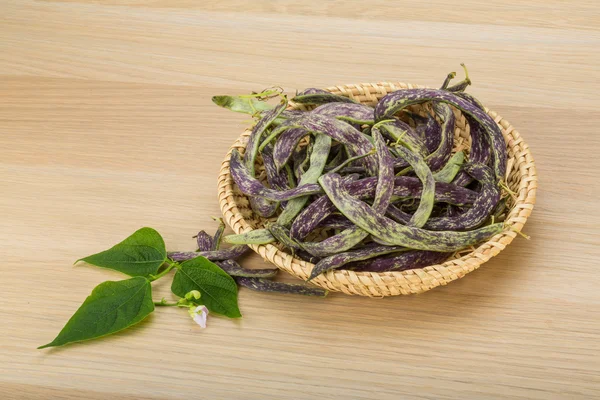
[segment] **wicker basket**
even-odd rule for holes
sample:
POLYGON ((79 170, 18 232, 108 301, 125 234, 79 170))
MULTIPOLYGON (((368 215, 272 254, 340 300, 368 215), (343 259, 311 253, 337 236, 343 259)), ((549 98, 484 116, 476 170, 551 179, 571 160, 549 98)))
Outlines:
MULTIPOLYGON (((533 208, 536 199, 537 175, 534 160, 527 145, 515 129, 495 112, 486 110, 489 115, 500 125, 507 144, 508 157, 506 183, 517 194, 510 198, 505 220, 506 229, 478 247, 460 252, 444 263, 423 268, 403 271, 378 273, 342 270, 332 270, 315 278, 311 282, 323 288, 333 291, 340 291, 347 294, 377 297, 413 294, 426 291, 460 278, 474 270, 504 249, 523 227, 533 208)), ((229 165, 231 149, 223 162, 218 179, 218 193, 220 206, 226 221, 236 233, 244 233, 263 226, 268 220, 260 217, 252 212, 247 197, 239 191, 230 174, 229 165)), ((365 104, 374 105, 386 94, 399 89, 422 87, 412 84, 383 82, 379 83, 355 84, 331 87, 326 90, 333 93, 346 96, 365 104)), ((294 257, 275 245, 251 245, 253 250, 278 267, 303 280, 307 279, 314 265, 294 257)), ((455 149, 468 149, 470 145, 469 127, 464 117, 459 111, 455 110, 456 115, 455 142, 455 149)), ((245 131, 236 141, 232 147, 243 153, 251 131, 245 131)), ((290 102, 290 108, 306 110, 306 106, 290 102)))

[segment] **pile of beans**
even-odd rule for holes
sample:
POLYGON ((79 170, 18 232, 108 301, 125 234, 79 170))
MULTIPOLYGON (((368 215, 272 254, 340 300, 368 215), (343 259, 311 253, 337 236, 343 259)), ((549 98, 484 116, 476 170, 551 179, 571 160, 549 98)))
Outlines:
POLYGON ((507 157, 506 146, 500 127, 488 115, 479 101, 464 91, 470 84, 468 76, 458 84, 449 86, 455 74, 448 75, 440 89, 403 89, 385 95, 374 108, 323 90, 311 88, 298 93, 292 100, 298 104, 315 105, 310 111, 289 110, 287 98, 280 94, 281 102, 274 106, 265 100, 279 93, 270 91, 244 96, 216 96, 212 100, 220 106, 257 117, 259 122, 253 127, 244 155, 234 149, 230 162, 231 175, 241 192, 247 195, 254 213, 275 221, 246 234, 225 236, 225 240, 235 245, 277 243, 290 249, 296 256, 316 264, 310 278, 335 268, 377 272, 412 269, 442 262, 456 252, 479 243, 502 231, 503 225, 494 218, 504 210, 503 191, 507 157), (456 110, 461 111, 470 126, 471 145, 467 156, 463 151, 453 152, 456 110), (258 175, 256 163, 261 158, 268 184, 263 183, 258 175), (418 112, 412 105, 422 104, 418 112))
POLYGON ((222 270, 233 278, 238 285, 257 291, 264 292, 271 292, 289 294, 296 294, 310 296, 319 296, 323 297, 327 295, 327 291, 319 288, 302 285, 284 283, 271 280, 278 274, 278 269, 269 268, 265 269, 249 269, 242 266, 236 261, 251 249, 246 245, 235 245, 228 248, 220 248, 225 228, 225 223, 219 218, 220 225, 213 236, 209 235, 206 231, 202 230, 195 236, 197 241, 198 249, 194 252, 169 252, 168 255, 171 260, 178 261, 183 261, 202 256, 218 265, 222 270))

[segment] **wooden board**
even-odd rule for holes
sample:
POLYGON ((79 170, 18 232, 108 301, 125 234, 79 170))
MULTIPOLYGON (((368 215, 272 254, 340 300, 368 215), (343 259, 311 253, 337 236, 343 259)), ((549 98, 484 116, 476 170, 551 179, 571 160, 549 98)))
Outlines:
MULTIPOLYGON (((3 263, 0 284, 0 391, 3 399, 114 399, 295 399, 324 398, 371 399, 425 398, 430 399, 588 399, 600 397, 600 219, 597 209, 599 156, 600 13, 596 1, 460 2, 225 1, 218 2, 150 0, 74 1, 3 0, 0 4, 0 240, 3 263), (223 155, 249 120, 213 106, 212 95, 244 93, 277 84, 291 92, 310 86, 393 80, 436 86, 462 62, 468 64, 474 85, 470 91, 512 123, 530 144, 539 170, 538 204, 525 229, 532 241, 519 238, 497 258, 461 280, 420 296, 370 299, 333 294, 324 300, 240 291, 241 322, 210 316, 208 329, 200 330, 181 309, 160 309, 137 327, 108 338, 54 350, 34 349, 52 339, 96 284, 121 277, 118 273, 71 263, 76 259, 112 245, 143 225, 161 231, 170 249, 193 250, 195 232, 217 228, 209 216, 217 216, 216 177, 223 155)), ((155 284, 156 297, 169 296, 168 281, 155 284)), ((265 266, 258 257, 249 257, 245 265, 265 266)))

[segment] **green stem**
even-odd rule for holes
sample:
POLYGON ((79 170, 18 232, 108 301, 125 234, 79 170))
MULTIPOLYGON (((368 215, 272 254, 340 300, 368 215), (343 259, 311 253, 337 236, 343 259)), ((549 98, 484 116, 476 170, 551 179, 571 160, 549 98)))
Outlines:
POLYGON ((155 300, 154 305, 159 306, 179 306, 179 304, 175 303, 167 303, 162 301, 158 302, 157 303, 155 300))
POLYGON ((191 305, 189 304, 182 304, 178 302, 174 303, 168 303, 164 298, 160 301, 155 301, 153 302, 155 306, 159 306, 178 307, 187 308, 191 305))
POLYGON ((174 268, 180 264, 176 263, 178 262, 172 261, 171 262, 163 271, 156 275, 150 275, 150 279, 149 279, 151 282, 161 278, 164 276, 174 268))
POLYGON ((375 148, 367 153, 349 158, 342 163, 338 166, 327 172, 330 173, 335 173, 345 167, 349 164, 355 161, 366 157, 375 154, 375 148))
POLYGON ((371 130, 378 128, 381 125, 390 122, 394 122, 394 119, 387 119, 378 122, 371 127, 371 130))

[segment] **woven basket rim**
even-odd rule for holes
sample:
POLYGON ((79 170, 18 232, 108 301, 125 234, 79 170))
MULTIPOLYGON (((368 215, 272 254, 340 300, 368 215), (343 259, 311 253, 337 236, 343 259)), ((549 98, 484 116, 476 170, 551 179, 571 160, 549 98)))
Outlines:
MULTIPOLYGON (((537 174, 535 163, 528 146, 511 124, 496 113, 486 108, 486 112, 493 118, 500 127, 506 140, 510 157, 507 170, 507 178, 515 172, 519 173, 520 179, 515 202, 507 216, 504 230, 461 257, 448 260, 443 263, 412 270, 383 272, 358 272, 340 269, 329 271, 310 281, 316 285, 332 291, 339 291, 349 294, 376 297, 420 293, 461 278, 504 250, 520 232, 531 213, 536 200, 537 174)), ((218 195, 220 208, 226 221, 236 234, 254 230, 243 217, 235 201, 234 183, 229 171, 229 159, 234 148, 244 148, 250 133, 247 129, 238 138, 230 148, 222 164, 218 179, 218 195)), ((421 88, 425 86, 395 82, 377 82, 334 86, 326 88, 330 92, 346 96, 363 103, 373 103, 386 94, 396 90, 410 88, 421 88)), ((314 265, 308 262, 296 258, 273 245, 249 245, 252 249, 277 267, 303 280, 307 279, 314 265)), ((291 108, 302 108, 303 106, 290 102, 291 108)))

